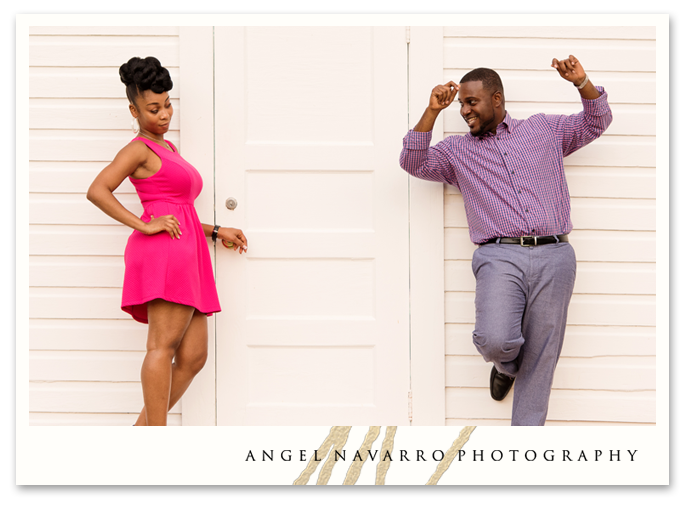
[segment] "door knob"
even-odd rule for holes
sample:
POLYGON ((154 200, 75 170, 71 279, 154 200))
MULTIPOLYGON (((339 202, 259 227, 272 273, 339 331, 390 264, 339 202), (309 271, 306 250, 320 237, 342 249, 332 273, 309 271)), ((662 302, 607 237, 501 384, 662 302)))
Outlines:
POLYGON ((228 210, 233 210, 237 207, 238 203, 236 199, 232 197, 228 197, 230 198, 227 198, 225 204, 228 210))

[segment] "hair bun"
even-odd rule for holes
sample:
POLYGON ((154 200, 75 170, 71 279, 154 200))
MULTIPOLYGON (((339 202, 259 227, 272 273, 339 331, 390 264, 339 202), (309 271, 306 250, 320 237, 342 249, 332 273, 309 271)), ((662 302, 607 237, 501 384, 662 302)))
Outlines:
POLYGON ((173 85, 170 75, 167 69, 163 67, 157 58, 150 56, 143 59, 139 57, 134 57, 120 67, 119 72, 121 81, 125 84, 128 89, 128 98, 131 92, 136 90, 137 94, 147 90, 151 90, 155 93, 160 93, 171 90, 173 85))

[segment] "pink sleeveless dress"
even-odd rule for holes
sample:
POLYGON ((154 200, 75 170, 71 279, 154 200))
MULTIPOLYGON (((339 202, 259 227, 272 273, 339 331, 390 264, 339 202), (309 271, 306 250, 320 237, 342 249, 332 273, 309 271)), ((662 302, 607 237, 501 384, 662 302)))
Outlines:
POLYGON ((139 137, 132 140, 143 141, 162 161, 160 171, 145 179, 129 178, 136 190, 144 209, 141 219, 146 222, 151 221, 151 216, 174 215, 180 223, 181 239, 174 239, 165 231, 149 236, 135 230, 129 237, 124 256, 126 265, 121 308, 136 320, 148 324, 147 302, 158 298, 193 307, 208 315, 220 310, 207 241, 199 219, 194 207, 194 201, 201 191, 203 183, 200 175, 196 169, 183 159, 172 144, 166 141, 174 151, 169 150, 145 138, 139 137))

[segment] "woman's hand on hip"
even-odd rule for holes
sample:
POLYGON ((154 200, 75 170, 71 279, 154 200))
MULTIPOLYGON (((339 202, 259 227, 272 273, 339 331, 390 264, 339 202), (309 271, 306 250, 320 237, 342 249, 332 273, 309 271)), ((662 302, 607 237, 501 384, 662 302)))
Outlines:
POLYGON ((235 251, 239 251, 240 254, 247 252, 247 240, 242 231, 242 230, 233 228, 223 227, 219 229, 217 236, 221 239, 224 246, 228 248, 231 248, 235 251))
POLYGON ((174 239, 180 239, 181 234, 180 223, 175 217, 174 215, 170 215, 160 216, 155 218, 154 215, 151 215, 151 220, 145 224, 144 230, 142 232, 147 235, 153 235, 160 232, 166 231, 174 239))

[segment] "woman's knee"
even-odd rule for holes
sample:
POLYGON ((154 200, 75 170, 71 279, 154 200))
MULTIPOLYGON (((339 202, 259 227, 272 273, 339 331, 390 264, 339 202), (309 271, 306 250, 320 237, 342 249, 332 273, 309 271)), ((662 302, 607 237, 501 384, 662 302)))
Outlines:
POLYGON ((202 350, 197 350, 193 353, 178 354, 175 358, 176 366, 194 375, 195 375, 201 371, 206 363, 208 357, 208 353, 206 349, 202 350))

